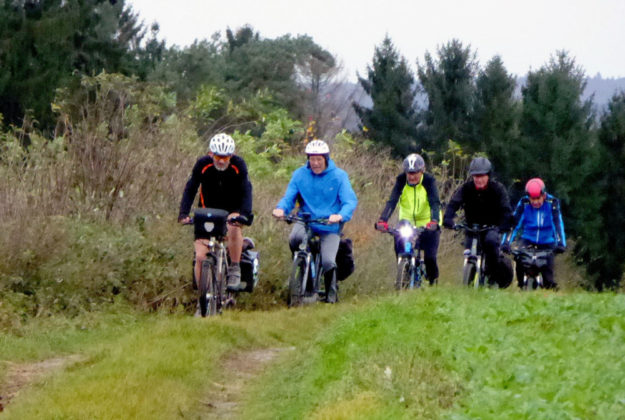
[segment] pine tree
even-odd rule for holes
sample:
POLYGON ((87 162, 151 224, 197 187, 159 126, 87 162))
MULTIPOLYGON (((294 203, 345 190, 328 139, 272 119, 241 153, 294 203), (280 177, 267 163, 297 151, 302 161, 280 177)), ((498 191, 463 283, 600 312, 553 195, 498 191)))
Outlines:
POLYGON ((602 116, 598 137, 599 158, 595 167, 594 175, 586 185, 586 190, 595 200, 594 204, 598 207, 598 211, 591 213, 587 210, 586 222, 581 230, 580 248, 584 250, 588 273, 594 281, 598 290, 619 288, 623 274, 625 262, 625 218, 621 217, 625 201, 625 141, 625 92, 621 92, 613 97, 609 103, 607 110, 602 116))
POLYGON ((518 125, 520 113, 520 104, 514 97, 516 82, 515 78, 508 74, 500 57, 496 55, 479 74, 476 85, 476 97, 474 113, 475 128, 476 150, 485 152, 493 164, 500 180, 509 183, 512 178, 511 174, 516 159, 518 139, 518 125))
POLYGON ((438 49, 438 61, 426 51, 424 64, 417 63, 419 80, 428 99, 428 107, 421 117, 424 126, 422 137, 429 139, 431 148, 441 153, 446 149, 449 139, 475 150, 479 147, 473 143, 471 135, 475 130, 472 125, 472 116, 475 97, 475 76, 477 69, 475 53, 471 52, 470 47, 465 48, 459 40, 454 39, 438 49))
POLYGON ((135 14, 125 5, 123 0, 44 0, 14 1, 0 3, 0 110, 7 123, 20 125, 28 109, 44 129, 54 126, 54 116, 50 106, 57 88, 69 86, 73 82, 77 82, 81 74, 93 75, 102 71, 130 74, 142 71, 137 59, 141 41, 145 33, 135 14))
POLYGON ((535 176, 540 176, 561 199, 565 213, 569 216, 570 227, 574 230, 583 221, 573 217, 574 213, 575 199, 587 193, 582 181, 591 171, 592 159, 588 159, 591 154, 591 128, 593 119, 591 99, 582 102, 582 95, 585 85, 585 76, 583 70, 576 66, 574 59, 570 58, 566 52, 560 50, 547 65, 534 72, 529 72, 526 86, 522 89, 523 101, 523 109, 520 123, 521 135, 520 147, 516 154, 517 168, 514 175, 523 181, 535 176))
POLYGON ((361 121, 361 126, 374 141, 391 147, 395 154, 402 155, 417 151, 416 136, 415 92, 413 75, 409 68, 405 59, 399 55, 388 35, 387 35, 380 46, 375 47, 372 66, 368 66, 367 79, 359 77, 359 81, 364 90, 371 97, 373 104, 371 109, 365 108, 354 102, 353 106, 361 121))

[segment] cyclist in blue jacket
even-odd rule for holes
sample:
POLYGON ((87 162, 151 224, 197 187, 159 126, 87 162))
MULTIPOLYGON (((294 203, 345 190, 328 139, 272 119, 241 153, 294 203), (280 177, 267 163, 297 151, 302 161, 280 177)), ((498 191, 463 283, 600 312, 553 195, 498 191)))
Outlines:
MULTIPOLYGON (((336 256, 339 246, 341 229, 344 223, 350 220, 357 205, 357 199, 346 172, 336 166, 330 158, 330 151, 326 142, 315 139, 308 143, 305 150, 308 158, 306 165, 295 170, 288 185, 284 196, 272 212, 273 216, 280 219, 291 212, 297 203, 299 207, 299 212, 310 213, 312 219, 323 218, 328 218, 329 225, 313 224, 313 231, 321 237, 321 257, 324 270, 324 280, 326 288, 326 302, 335 303, 338 297, 338 290, 336 282, 336 256)), ((292 252, 296 251, 306 234, 304 224, 296 223, 291 232, 289 239, 290 248, 292 252)))
MULTIPOLYGON (((551 249, 556 253, 563 253, 566 248, 566 238, 558 199, 546 192, 544 181, 539 178, 532 178, 527 183, 525 189, 526 195, 520 199, 514 212, 514 219, 516 223, 516 227, 510 235, 505 235, 502 239, 502 251, 510 253, 510 244, 518 235, 521 246, 533 245, 540 249, 551 249)), ((554 280, 553 268, 554 264, 554 257, 552 253, 548 258, 547 264, 541 273, 546 288, 554 288, 558 285, 554 280)), ((522 264, 516 264, 516 270, 517 280, 521 286, 524 274, 522 264)))

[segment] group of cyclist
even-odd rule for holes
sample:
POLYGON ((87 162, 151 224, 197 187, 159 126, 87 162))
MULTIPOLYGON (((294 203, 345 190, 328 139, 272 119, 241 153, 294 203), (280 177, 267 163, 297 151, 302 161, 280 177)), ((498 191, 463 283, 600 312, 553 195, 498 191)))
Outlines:
MULTIPOLYGON (((513 214, 505 187, 492 178, 492 166, 489 160, 483 157, 474 158, 469 167, 470 178, 455 191, 441 218, 442 209, 435 177, 427 172, 424 160, 419 154, 411 154, 403 160, 402 171, 397 177, 389 198, 375 226, 379 230, 388 230, 388 220, 399 205, 399 220, 405 220, 414 226, 424 228, 418 246, 423 250, 427 281, 432 285, 436 283, 439 273, 437 262, 441 220, 444 227, 453 229, 456 212, 462 208, 467 223, 492 226, 481 239, 490 281, 502 287, 507 287, 500 251, 509 252, 511 242, 518 236, 523 244, 530 244, 560 252, 564 252, 566 241, 558 199, 546 192, 544 183, 538 178, 531 179, 526 186, 526 194, 518 203, 513 214)), ((300 212, 307 212, 312 219, 327 219, 327 223, 313 224, 313 230, 320 238, 320 250, 325 282, 325 302, 337 303, 336 258, 343 224, 351 219, 358 202, 346 172, 337 166, 330 157, 330 149, 326 142, 314 139, 306 145, 307 163, 294 171, 283 196, 271 213, 274 218, 282 219, 298 206, 300 212)), ((199 192, 198 207, 225 209, 229 214, 228 219, 238 216, 250 217, 252 213, 252 187, 244 159, 235 154, 235 142, 229 134, 219 133, 210 139, 208 154, 198 159, 185 186, 180 205, 178 222, 188 223, 194 199, 199 192)), ((228 290, 241 290, 241 271, 240 266, 243 238, 240 223, 228 224, 227 243, 230 260, 227 283, 228 290)), ((208 249, 207 238, 196 237, 194 242, 196 278, 208 249)), ((289 247, 294 253, 305 236, 304 224, 295 223, 289 237, 289 247)), ((545 287, 556 287, 553 275, 553 256, 543 273, 545 287)), ((517 277, 520 283, 523 273, 517 264, 517 277)))
MULTIPOLYGON (((513 214, 506 188, 492 177, 492 164, 486 157, 477 157, 471 161, 469 168, 469 179, 456 189, 446 207, 442 221, 442 226, 451 229, 455 228, 454 219, 458 210, 463 209, 466 224, 492 227, 479 233, 490 284, 505 288, 512 282, 511 262, 502 256, 500 252, 510 253, 510 244, 518 236, 522 246, 534 245, 539 249, 550 249, 557 253, 565 252, 566 238, 558 199, 546 192, 544 181, 538 178, 530 179, 525 186, 526 195, 520 199, 513 214)), ((413 226, 426 228, 418 244, 423 251, 427 279, 432 286, 439 276, 436 257, 439 241, 440 201, 433 176, 425 173, 425 162, 419 154, 411 154, 403 160, 403 171, 397 178, 389 199, 376 225, 378 230, 387 230, 389 218, 399 202, 399 220, 408 220, 413 226)), ((541 269, 545 288, 557 288, 553 273, 554 257, 550 254, 546 266, 541 269)), ((516 264, 517 284, 522 285, 525 270, 521 264, 516 264)), ((474 233, 467 232, 465 238, 465 249, 470 246, 474 233)))

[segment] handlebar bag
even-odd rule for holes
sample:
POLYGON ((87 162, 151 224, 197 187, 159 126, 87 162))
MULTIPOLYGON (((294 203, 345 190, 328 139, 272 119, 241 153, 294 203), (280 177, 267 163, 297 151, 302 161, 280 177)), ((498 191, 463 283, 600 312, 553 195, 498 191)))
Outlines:
POLYGON ((225 210, 208 208, 199 208, 194 211, 194 231, 196 239, 206 239, 212 237, 222 237, 226 235, 227 231, 227 217, 229 213, 225 210))

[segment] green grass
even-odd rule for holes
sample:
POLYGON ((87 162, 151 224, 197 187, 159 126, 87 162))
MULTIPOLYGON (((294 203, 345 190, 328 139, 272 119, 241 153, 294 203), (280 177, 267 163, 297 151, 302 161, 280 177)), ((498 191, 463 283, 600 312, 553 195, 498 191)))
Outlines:
POLYGON ((4 411, 4 418, 196 418, 206 414, 201 402, 212 383, 222 381, 217 363, 237 351, 274 347, 294 347, 293 351, 285 352, 242 392, 241 419, 309 418, 316 419, 438 418, 459 419, 489 418, 508 419, 625 418, 625 318, 625 296, 612 294, 566 293, 485 290, 476 292, 455 287, 443 287, 336 305, 267 312, 230 312, 216 319, 200 319, 177 315, 140 316, 103 314, 100 321, 35 327, 21 337, 3 334, 1 359, 16 361, 38 360, 60 354, 82 354, 84 360, 25 389, 4 411))

